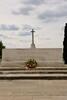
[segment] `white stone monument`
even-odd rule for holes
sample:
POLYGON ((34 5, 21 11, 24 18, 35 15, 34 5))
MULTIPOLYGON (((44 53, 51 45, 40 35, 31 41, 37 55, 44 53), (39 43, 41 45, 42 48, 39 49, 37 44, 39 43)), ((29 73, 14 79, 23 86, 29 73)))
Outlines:
POLYGON ((56 65, 57 67, 56 63, 57 64, 63 63, 62 54, 62 48, 36 48, 35 50, 34 36, 34 32, 36 32, 32 29, 31 33, 32 31, 32 41, 31 48, 27 48, 23 49, 25 48, 19 49, 14 49, 16 48, 12 49, 3 49, 2 60, 2 66, 8 66, 9 68, 9 66, 13 67, 18 66, 18 67, 22 67, 26 66, 24 65, 26 61, 28 61, 30 59, 35 59, 37 62, 39 67, 40 65, 40 67, 44 66, 42 67, 47 66, 51 66, 49 65, 54 66, 56 65))

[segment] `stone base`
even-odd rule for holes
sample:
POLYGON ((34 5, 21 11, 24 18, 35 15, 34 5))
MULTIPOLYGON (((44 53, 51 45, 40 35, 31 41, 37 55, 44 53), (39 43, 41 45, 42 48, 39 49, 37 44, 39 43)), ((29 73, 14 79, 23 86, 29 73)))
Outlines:
POLYGON ((25 66, 25 62, 29 60, 30 59, 35 59, 37 61, 38 65, 38 67, 51 67, 49 66, 53 67, 51 66, 56 67, 58 66, 59 67, 63 66, 62 52, 62 48, 48 48, 50 49, 46 48, 37 48, 33 49, 3 49, 3 53, 1 65, 3 67, 7 66, 5 67, 9 66, 7 67, 17 67, 15 66, 20 67, 24 67, 25 66))
MULTIPOLYGON (((19 67, 24 68, 25 66, 25 61, 8 61, 10 62, 6 61, 2 61, 1 64, 2 67, 19 67)), ((37 67, 60 67, 64 66, 64 63, 62 62, 57 61, 59 62, 49 62, 39 61, 41 62, 36 62, 38 63, 37 67)))
POLYGON ((36 48, 35 45, 36 44, 31 44, 31 48, 34 48, 32 49, 36 48))

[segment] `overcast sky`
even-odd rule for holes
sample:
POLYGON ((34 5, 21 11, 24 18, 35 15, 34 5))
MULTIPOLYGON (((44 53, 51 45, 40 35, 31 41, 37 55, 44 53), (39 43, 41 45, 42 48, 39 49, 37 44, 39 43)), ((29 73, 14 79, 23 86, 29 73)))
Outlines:
POLYGON ((30 32, 32 28, 35 30, 35 43, 37 48, 62 48, 63 44, 64 30, 65 23, 67 22, 67 0, 0 0, 0 40, 3 41, 4 45, 8 48, 29 48, 31 44, 31 32, 30 32))

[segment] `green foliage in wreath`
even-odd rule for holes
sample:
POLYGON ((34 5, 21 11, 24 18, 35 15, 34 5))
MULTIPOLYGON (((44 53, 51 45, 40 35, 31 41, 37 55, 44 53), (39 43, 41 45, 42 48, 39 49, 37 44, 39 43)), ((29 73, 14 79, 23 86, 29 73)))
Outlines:
POLYGON ((37 67, 37 63, 36 60, 32 59, 30 59, 25 63, 27 65, 25 66, 29 68, 33 68, 37 67))

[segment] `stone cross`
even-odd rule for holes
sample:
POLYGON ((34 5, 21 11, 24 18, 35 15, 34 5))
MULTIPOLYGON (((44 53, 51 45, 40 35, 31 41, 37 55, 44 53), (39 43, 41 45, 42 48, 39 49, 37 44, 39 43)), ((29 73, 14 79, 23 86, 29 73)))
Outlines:
POLYGON ((34 32, 35 32, 33 28, 31 32, 32 32, 32 41, 31 48, 35 48, 34 39, 34 32))

